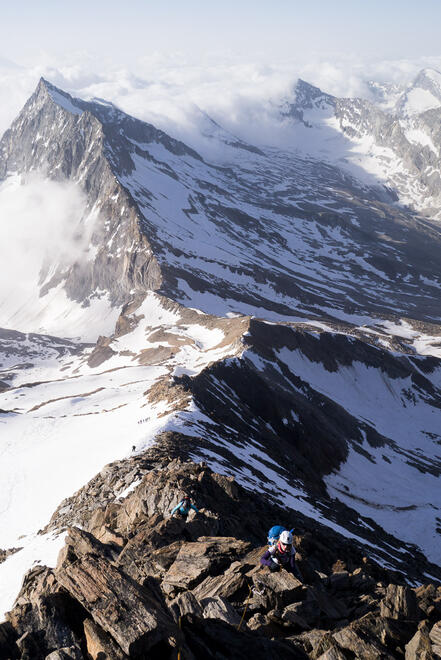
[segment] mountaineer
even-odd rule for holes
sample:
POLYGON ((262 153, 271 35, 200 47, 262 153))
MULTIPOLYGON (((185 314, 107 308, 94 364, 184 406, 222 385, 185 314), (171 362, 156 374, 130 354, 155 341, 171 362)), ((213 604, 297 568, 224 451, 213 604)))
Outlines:
POLYGON ((199 511, 196 506, 192 504, 191 499, 188 495, 184 495, 181 500, 171 511, 171 516, 178 514, 183 517, 186 518, 191 509, 199 513, 199 511))
POLYGON ((301 574, 295 562, 295 555, 296 551, 293 545, 293 540, 292 533, 286 530, 281 532, 278 542, 267 550, 261 558, 260 562, 262 566, 268 566, 271 572, 278 571, 282 567, 293 574, 298 580, 303 581, 301 574))

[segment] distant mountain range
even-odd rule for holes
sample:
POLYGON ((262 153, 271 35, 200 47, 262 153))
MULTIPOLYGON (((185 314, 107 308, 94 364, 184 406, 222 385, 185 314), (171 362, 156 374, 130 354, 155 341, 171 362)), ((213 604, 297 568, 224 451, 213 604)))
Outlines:
POLYGON ((300 149, 324 157, 336 163, 350 168, 353 173, 364 178, 367 173, 385 182, 398 196, 401 203, 421 212, 429 218, 439 219, 440 195, 440 164, 441 74, 434 70, 426 69, 421 71, 410 87, 401 89, 396 86, 381 86, 371 83, 370 87, 377 103, 362 99, 339 98, 329 95, 301 80, 296 83, 292 99, 286 101, 283 111, 286 121, 292 121, 299 135, 300 149), (298 124, 310 130, 299 130, 298 124))

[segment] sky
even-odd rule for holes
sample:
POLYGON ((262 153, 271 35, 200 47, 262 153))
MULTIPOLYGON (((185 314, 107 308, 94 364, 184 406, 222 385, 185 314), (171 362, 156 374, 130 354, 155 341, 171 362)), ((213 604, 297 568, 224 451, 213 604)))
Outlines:
POLYGON ((202 55, 208 51, 231 51, 240 55, 274 59, 314 51, 323 53, 350 52, 371 56, 389 58, 415 57, 431 55, 439 49, 439 26, 441 22, 441 3, 437 0, 337 0, 333 2, 326 0, 254 0, 225 0, 221 2, 201 0, 166 0, 160 4, 155 0, 77 0, 71 3, 63 3, 58 0, 23 0, 19 3, 1 3, 1 50, 5 56, 19 63, 29 63, 39 50, 60 54, 70 51, 85 50, 95 55, 125 63, 154 51, 168 52, 179 51, 187 55, 202 55))

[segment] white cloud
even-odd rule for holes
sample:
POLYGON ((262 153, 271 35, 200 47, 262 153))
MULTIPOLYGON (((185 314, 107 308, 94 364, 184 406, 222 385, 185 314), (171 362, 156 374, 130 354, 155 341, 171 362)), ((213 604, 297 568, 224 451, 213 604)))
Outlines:
POLYGON ((99 97, 111 101, 128 113, 145 120, 179 137, 191 139, 196 131, 194 113, 195 104, 222 125, 240 135, 244 127, 246 137, 266 135, 270 138, 274 110, 278 101, 290 94, 294 82, 299 76, 329 93, 339 96, 368 96, 366 81, 372 79, 382 82, 409 83, 420 69, 426 67, 441 68, 441 57, 421 58, 416 60, 372 61, 367 62, 354 56, 336 57, 325 60, 322 56, 309 54, 301 60, 277 62, 247 61, 231 53, 207 55, 203 61, 175 52, 165 54, 157 52, 134 62, 130 69, 117 68, 111 63, 102 61, 98 63, 86 53, 80 52, 68 57, 65 62, 55 61, 49 54, 41 53, 31 68, 15 67, 10 63, 0 62, 0 95, 5 101, 0 109, 0 133, 7 128, 35 87, 41 75, 72 94, 85 98, 99 97))
POLYGON ((188 107, 194 102, 207 112, 239 125, 241 121, 259 113, 259 107, 270 99, 276 99, 288 93, 292 84, 299 76, 333 94, 345 96, 363 93, 363 82, 367 77, 406 83, 423 66, 441 67, 441 58, 426 58, 415 61, 380 62, 368 64, 351 59, 325 62, 322 58, 309 58, 304 61, 276 63, 269 65, 257 61, 247 62, 237 59, 232 55, 217 55, 200 62, 188 60, 178 53, 164 55, 155 53, 136 62, 130 71, 101 63, 98 70, 95 62, 86 53, 77 53, 65 64, 55 63, 49 55, 42 53, 32 67, 25 68, 0 60, 0 93, 2 100, 0 111, 0 133, 7 128, 35 87, 41 75, 69 92, 82 96, 98 96, 114 102, 125 110, 143 119, 184 123, 188 107))
POLYGON ((57 266, 62 266, 86 258, 91 229, 84 229, 85 198, 78 186, 70 182, 62 183, 48 180, 39 175, 33 175, 24 181, 17 177, 11 177, 0 185, 0 237, 2 276, 0 280, 0 327, 8 326, 13 315, 26 306, 32 307, 39 297, 39 283, 48 271, 54 271, 57 266))

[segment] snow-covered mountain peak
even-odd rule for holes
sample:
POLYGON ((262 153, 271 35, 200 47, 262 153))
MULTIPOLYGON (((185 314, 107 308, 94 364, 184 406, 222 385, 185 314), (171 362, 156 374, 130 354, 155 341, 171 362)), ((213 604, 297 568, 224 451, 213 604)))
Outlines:
POLYGON ((397 85, 368 83, 371 100, 360 98, 337 98, 302 80, 298 80, 292 95, 278 107, 286 145, 321 162, 325 161, 349 172, 353 176, 368 185, 387 188, 401 205, 412 208, 435 220, 440 220, 441 178, 440 147, 441 137, 438 111, 441 107, 441 73, 431 69, 421 71, 412 85, 404 91, 397 85))
POLYGON ((327 103, 332 104, 334 97, 324 92, 319 88, 299 78, 294 88, 294 96, 296 104, 304 108, 313 108, 319 103, 327 103))
POLYGON ((310 128, 316 120, 322 118, 324 114, 329 117, 333 112, 335 104, 335 97, 324 92, 319 88, 299 78, 295 84, 290 98, 286 99, 282 105, 281 110, 282 117, 300 122, 310 128))
POLYGON ((83 109, 77 104, 75 99, 69 94, 59 89, 43 78, 41 78, 36 91, 36 95, 45 94, 55 103, 68 112, 75 115, 80 115, 83 113, 83 109))
POLYGON ((426 68, 421 70, 415 79, 413 83, 414 87, 418 86, 423 88, 425 87, 432 90, 441 97, 441 72, 435 69, 431 68, 426 68))

